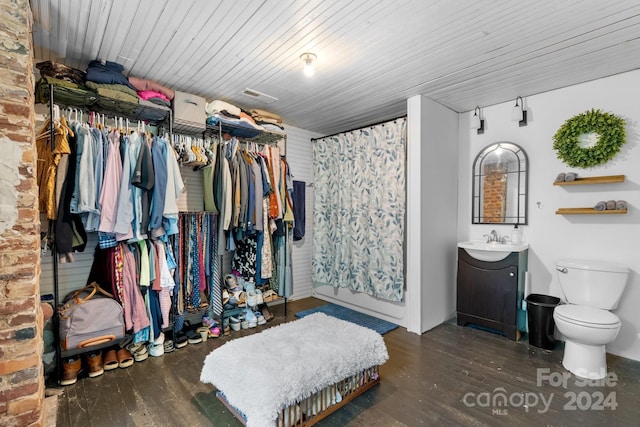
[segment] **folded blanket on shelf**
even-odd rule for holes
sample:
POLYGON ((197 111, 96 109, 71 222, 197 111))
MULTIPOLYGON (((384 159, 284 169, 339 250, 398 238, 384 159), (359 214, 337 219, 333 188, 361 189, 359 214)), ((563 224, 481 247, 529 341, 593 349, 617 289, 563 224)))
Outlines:
POLYGON ((54 86, 55 100, 56 103, 62 105, 86 106, 95 104, 99 95, 82 84, 77 84, 47 76, 43 76, 36 84, 35 93, 35 102, 45 104, 49 102, 49 90, 50 86, 54 86))
POLYGON ((260 109, 253 109, 249 111, 251 115, 256 121, 263 121, 278 124, 282 123, 281 117, 274 113, 260 109))
POLYGON ((265 130, 246 121, 235 119, 226 118, 219 114, 210 116, 206 119, 206 124, 210 126, 220 126, 223 132, 237 137, 248 138, 252 138, 261 134, 265 130))
POLYGON ((59 63, 55 63, 51 61, 44 61, 36 64, 41 76, 47 76, 73 83, 83 84, 85 81, 86 73, 80 70, 59 63))
POLYGON ((256 123, 254 119, 252 117, 245 113, 241 111, 239 117, 240 115, 239 120, 244 121, 253 125, 256 125, 256 123))
MULTIPOLYGON (((171 107, 171 103, 162 98, 155 97, 151 97, 145 100, 148 101, 157 105, 166 106, 164 107, 171 107)), ((143 98, 140 99, 143 100, 143 98)))
POLYGON ((597 211, 603 211, 607 209, 607 203, 604 201, 598 201, 594 207, 594 209, 597 211))
POLYGON ((619 210, 626 210, 628 207, 627 202, 624 200, 618 200, 616 203, 616 209, 619 210))
POLYGON ((122 65, 109 61, 100 61, 94 60, 89 63, 86 73, 86 79, 97 83, 114 84, 120 84, 128 86, 135 91, 135 87, 130 84, 128 79, 122 72, 124 68, 122 65))
POLYGON ((221 100, 215 100, 210 103, 206 103, 205 110, 208 116, 211 116, 215 114, 219 113, 223 111, 227 111, 231 115, 239 117, 241 112, 240 108, 234 105, 221 100))
POLYGON ((159 98, 164 100, 170 103, 170 99, 165 95, 163 93, 151 90, 145 90, 143 91, 137 91, 137 95, 142 99, 148 100, 151 98, 159 98))
POLYGON ((134 90, 128 86, 120 84, 110 84, 98 83, 91 81, 87 81, 86 86, 96 91, 99 89, 106 89, 114 91, 118 91, 126 94, 137 99, 138 95, 135 90, 134 90))
POLYGON ((152 91, 160 93, 164 95, 170 101, 175 97, 175 93, 173 89, 168 88, 154 81, 149 80, 132 76, 129 76, 129 83, 134 86, 137 91, 152 91))
POLYGON ((614 200, 610 200, 606 202, 607 211, 608 210, 615 210, 616 208, 616 201, 614 200))
POLYGON ((129 94, 120 91, 101 87, 96 90, 99 96, 114 99, 134 104, 138 104, 139 100, 138 96, 132 96, 129 94))

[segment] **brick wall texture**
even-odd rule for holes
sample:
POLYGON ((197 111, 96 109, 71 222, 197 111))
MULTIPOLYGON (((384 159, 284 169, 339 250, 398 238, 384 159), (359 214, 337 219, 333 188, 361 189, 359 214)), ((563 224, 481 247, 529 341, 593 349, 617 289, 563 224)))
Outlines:
POLYGON ((8 427, 17 426, 43 425, 44 381, 42 362, 42 314, 39 301, 40 296, 39 289, 40 267, 39 244, 40 223, 37 203, 36 156, 34 129, 33 68, 32 23, 29 0, 0 0, 0 425, 8 427))
POLYGON ((486 164, 483 173, 484 174, 482 196, 483 223, 500 223, 504 222, 503 218, 506 211, 507 169, 506 164, 486 164))

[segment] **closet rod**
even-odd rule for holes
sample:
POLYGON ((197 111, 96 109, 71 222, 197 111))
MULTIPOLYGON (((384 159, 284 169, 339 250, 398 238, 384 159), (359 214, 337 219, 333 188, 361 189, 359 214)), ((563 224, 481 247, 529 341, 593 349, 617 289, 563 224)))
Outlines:
POLYGON ((373 127, 382 124, 403 119, 407 119, 407 115, 402 115, 404 116, 400 116, 367 125, 356 128, 351 129, 324 136, 317 138, 311 138, 312 142, 318 140, 343 134, 355 131, 364 129, 369 127, 373 127))

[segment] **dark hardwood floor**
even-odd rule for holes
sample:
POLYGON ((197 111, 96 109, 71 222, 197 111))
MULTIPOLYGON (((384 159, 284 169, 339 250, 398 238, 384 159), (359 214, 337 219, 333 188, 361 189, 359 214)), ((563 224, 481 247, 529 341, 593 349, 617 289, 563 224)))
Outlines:
MULTIPOLYGON (((527 341, 514 342, 498 335, 449 322, 419 336, 400 328, 383 335, 391 358, 381 369, 381 383, 319 423, 319 427, 344 426, 629 426, 640 426, 640 363, 608 354, 609 371, 616 375, 598 384, 587 384, 568 374, 561 365, 562 348, 546 351, 528 345, 527 341)), ((242 426, 215 397, 214 387, 199 382, 200 371, 207 354, 230 339, 261 331, 261 327, 237 332, 223 339, 209 339, 206 343, 189 346, 160 357, 152 357, 129 368, 112 370, 96 378, 80 377, 76 384, 66 387, 60 397, 57 426, 242 426)), ((276 317, 268 326, 295 319, 295 312, 325 303, 317 299, 309 298, 288 303, 288 317, 284 317, 283 305, 271 307, 276 317)), ((264 366, 264 370, 277 370, 286 376, 286 366, 264 366)), ((261 364, 260 355, 255 354, 251 363, 261 364)))

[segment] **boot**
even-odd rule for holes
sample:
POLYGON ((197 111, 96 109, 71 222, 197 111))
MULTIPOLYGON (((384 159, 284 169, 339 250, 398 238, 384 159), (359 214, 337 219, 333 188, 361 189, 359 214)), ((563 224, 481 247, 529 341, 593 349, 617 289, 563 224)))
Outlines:
POLYGON ((89 377, 92 378, 102 375, 104 372, 101 352, 99 350, 98 352, 90 353, 86 354, 86 359, 89 373, 88 374, 89 377))
POLYGON ((82 365, 81 360, 78 356, 74 358, 70 358, 63 362, 62 371, 62 378, 59 385, 67 386, 76 383, 78 374, 82 371, 82 365))

